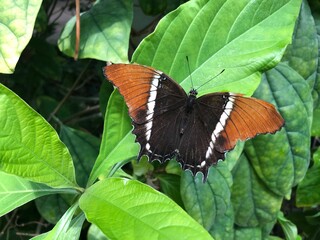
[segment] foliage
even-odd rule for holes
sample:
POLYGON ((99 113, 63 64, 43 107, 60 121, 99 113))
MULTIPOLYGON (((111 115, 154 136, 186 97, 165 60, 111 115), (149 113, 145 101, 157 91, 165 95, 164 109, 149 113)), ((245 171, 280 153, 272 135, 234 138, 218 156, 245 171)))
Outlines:
MULTIPOLYGON (((0 191, 1 235, 17 236, 19 226, 12 221, 19 210, 27 216, 36 209, 49 224, 44 228, 39 219, 37 226, 24 229, 26 236, 32 236, 36 239, 77 239, 86 236, 90 239, 271 239, 282 236, 288 239, 317 238, 319 231, 319 162, 318 137, 320 132, 319 75, 318 71, 319 37, 319 5, 313 1, 289 0, 192 0, 187 2, 175 0, 140 0, 138 8, 129 0, 99 0, 92 4, 82 5, 79 59, 76 63, 71 58, 75 51, 75 16, 66 23, 58 41, 53 44, 50 39, 58 26, 55 20, 56 1, 21 0, 15 5, 6 0, 1 3, 0 68, 1 73, 0 98, 0 191), (173 160, 161 166, 158 162, 148 163, 145 158, 139 163, 135 162, 139 148, 131 131, 132 127, 122 95, 103 79, 101 68, 106 64, 100 61, 133 62, 152 66, 172 76, 188 92, 192 77, 195 88, 212 79, 200 90, 200 95, 217 91, 231 91, 263 99, 275 105, 286 122, 282 130, 273 135, 262 135, 243 143, 238 143, 236 148, 226 155, 226 160, 211 168, 207 182, 203 184, 201 173, 194 176, 188 171, 182 172, 179 165, 173 160), (144 24, 142 31, 137 29, 139 24, 144 24), (224 73, 213 79, 223 68, 224 73), (146 17, 142 12, 153 17, 146 17)), ((33 220, 22 218, 27 222, 33 220)))

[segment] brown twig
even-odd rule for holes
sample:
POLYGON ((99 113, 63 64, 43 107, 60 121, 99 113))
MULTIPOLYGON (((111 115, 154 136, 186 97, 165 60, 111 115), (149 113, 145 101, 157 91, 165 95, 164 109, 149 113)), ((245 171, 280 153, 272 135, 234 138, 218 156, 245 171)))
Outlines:
POLYGON ((74 60, 77 60, 78 58, 79 51, 80 39, 80 4, 79 0, 77 0, 75 1, 76 5, 76 32, 75 45, 74 60))

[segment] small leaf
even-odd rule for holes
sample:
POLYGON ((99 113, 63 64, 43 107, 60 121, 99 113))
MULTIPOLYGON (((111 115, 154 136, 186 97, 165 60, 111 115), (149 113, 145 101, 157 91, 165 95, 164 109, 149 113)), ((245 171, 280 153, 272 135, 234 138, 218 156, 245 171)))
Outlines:
MULTIPOLYGON (((129 37, 133 15, 132 11, 132 0, 112 0, 106 1, 98 0, 89 11, 82 13, 80 18, 81 30, 85 34, 81 35, 80 41, 79 58, 92 58, 100 60, 116 62, 128 62, 128 57, 129 37)), ((73 17, 66 25, 62 33, 58 42, 59 49, 67 55, 73 57, 75 49, 75 17, 73 17)))
POLYGON ((0 73, 12 73, 20 57, 21 53, 28 43, 32 35, 35 21, 42 2, 41 0, 29 0, 19 1, 4 0, 1 1, 0 18, 0 30, 1 34, 0 43, 0 73))
POLYGON ((280 224, 285 235, 286 239, 291 239, 293 240, 298 238, 298 233, 297 228, 292 222, 285 218, 282 212, 281 211, 278 215, 278 221, 280 224))
POLYGON ((106 175, 110 172, 110 170, 113 165, 122 161, 128 161, 136 157, 138 152, 138 146, 135 142, 135 136, 131 132, 132 127, 131 123, 127 114, 128 111, 122 97, 118 91, 114 91, 110 97, 107 108, 101 145, 99 154, 89 178, 88 186, 92 184, 99 176, 106 175))
POLYGON ((18 96, 2 85, 0 85, 0 130, 0 156, 1 160, 0 165, 0 170, 9 173, 17 175, 39 183, 44 183, 52 187, 68 187, 77 188, 72 160, 67 148, 60 140, 55 130, 37 113, 24 102, 18 96))
POLYGON ((309 148, 310 144, 310 133, 313 107, 313 103, 310 88, 304 79, 291 68, 284 63, 280 63, 277 67, 267 72, 261 84, 253 96, 257 97, 272 103, 276 105, 280 113, 285 120, 285 124, 281 131, 273 135, 269 134, 265 135, 261 135, 245 143, 245 152, 255 171, 263 182, 266 184, 269 189, 282 196, 289 194, 292 188, 300 182, 305 175, 309 164, 310 152, 309 148))
POLYGON ((177 239, 212 239, 209 234, 175 203, 167 197, 148 186, 136 181, 117 178, 108 178, 91 186, 80 198, 80 208, 84 211, 89 222, 93 223, 99 227, 106 235, 109 239, 177 239), (121 229, 121 231, 115 231, 115 229, 121 229))

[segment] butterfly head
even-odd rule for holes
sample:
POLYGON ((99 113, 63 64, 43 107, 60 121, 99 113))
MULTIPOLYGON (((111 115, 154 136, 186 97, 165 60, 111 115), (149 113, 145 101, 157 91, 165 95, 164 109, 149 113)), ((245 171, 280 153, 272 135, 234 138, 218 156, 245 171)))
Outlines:
POLYGON ((189 93, 189 96, 193 96, 196 97, 198 93, 196 89, 192 88, 189 93))

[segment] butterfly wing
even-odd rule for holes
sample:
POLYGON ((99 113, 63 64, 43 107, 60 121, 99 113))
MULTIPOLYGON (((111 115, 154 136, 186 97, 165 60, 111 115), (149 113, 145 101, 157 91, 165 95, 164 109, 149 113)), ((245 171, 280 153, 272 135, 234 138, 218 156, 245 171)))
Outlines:
POLYGON ((250 97, 245 97, 241 94, 225 93, 215 93, 201 96, 198 101, 201 112, 208 108, 214 110, 213 107, 207 107, 212 105, 216 98, 223 96, 225 100, 225 104, 224 111, 219 120, 210 138, 216 142, 216 149, 219 151, 224 152, 234 148, 238 140, 246 140, 254 137, 259 134, 274 133, 280 129, 284 124, 284 120, 272 104, 269 103, 262 100, 250 97))
POLYGON ((262 100, 254 98, 245 97, 239 94, 225 93, 211 93, 203 96, 197 99, 197 103, 194 110, 193 124, 199 131, 198 133, 194 128, 187 132, 181 142, 180 151, 186 153, 184 160, 187 167, 195 173, 201 171, 206 176, 209 167, 214 164, 220 159, 224 159, 224 153, 234 148, 238 140, 244 140, 255 137, 258 134, 273 133, 280 129, 283 125, 284 121, 273 105, 262 100), (195 154, 188 152, 188 149, 194 149, 195 154), (191 144, 187 139, 193 138, 191 144))
POLYGON ((113 83, 118 89, 121 94, 124 98, 129 110, 129 114, 133 121, 134 128, 133 132, 136 136, 136 140, 140 143, 141 147, 138 159, 144 154, 149 156, 150 160, 158 159, 161 161, 172 158, 175 154, 177 146, 177 138, 175 138, 178 131, 179 113, 184 107, 187 97, 185 91, 175 82, 168 76, 161 72, 150 67, 134 64, 113 64, 104 68, 104 73, 107 79, 113 83))

